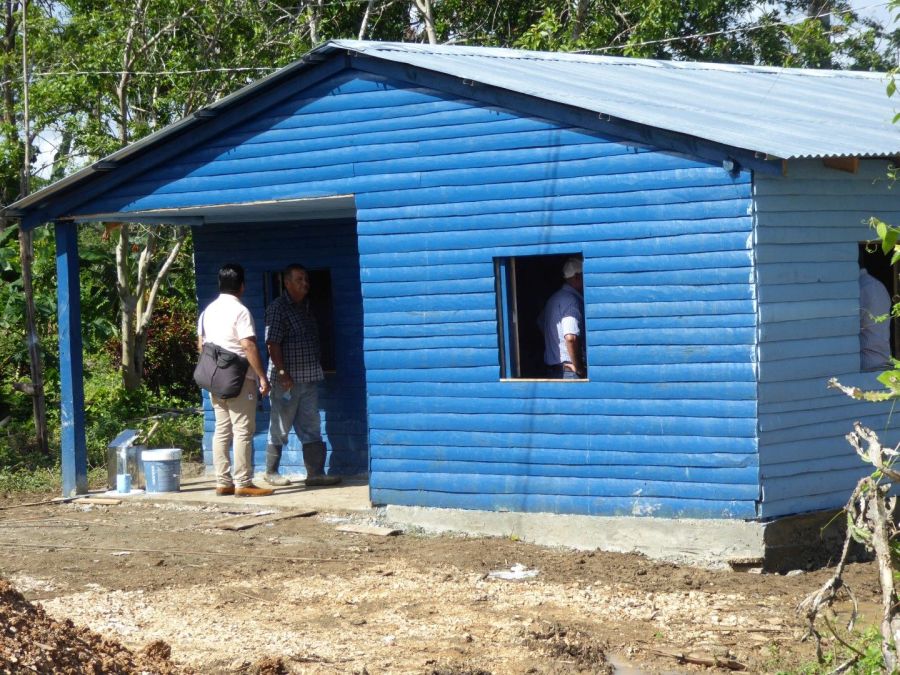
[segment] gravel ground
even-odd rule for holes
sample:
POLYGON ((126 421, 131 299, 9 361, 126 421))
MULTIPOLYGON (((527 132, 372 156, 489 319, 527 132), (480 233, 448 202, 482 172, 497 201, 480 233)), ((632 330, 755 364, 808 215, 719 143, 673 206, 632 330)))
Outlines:
MULTIPOLYGON (((200 672, 327 673, 423 673, 445 675, 469 673, 598 673, 729 672, 726 662, 758 672, 788 670, 813 659, 813 646, 800 640, 804 626, 794 607, 828 578, 828 569, 783 576, 707 570, 654 562, 637 555, 589 553, 541 547, 507 539, 427 536, 411 531, 389 538, 338 532, 338 524, 377 524, 372 516, 330 514, 282 519, 241 531, 221 530, 216 524, 237 514, 225 507, 124 502, 119 506, 45 505, 0 511, 0 573, 37 606, 29 605, 7 585, 0 587, 1 611, 44 618, 30 621, 48 633, 5 633, 1 654, 8 672, 18 672, 9 655, 50 659, 54 667, 37 672, 173 672, 176 667, 200 672), (70 646, 105 665, 72 669, 70 646), (673 654, 686 653, 722 664, 719 668, 681 662, 673 654), (25 644, 58 645, 48 651, 25 644)), ((874 609, 878 582, 869 564, 851 565, 848 580, 868 611, 874 609)))

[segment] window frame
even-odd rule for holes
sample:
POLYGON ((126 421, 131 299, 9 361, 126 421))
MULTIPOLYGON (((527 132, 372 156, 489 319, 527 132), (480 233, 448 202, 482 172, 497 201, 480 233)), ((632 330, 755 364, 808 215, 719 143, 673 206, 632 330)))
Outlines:
MULTIPOLYGON (((545 254, 493 257, 495 298, 496 302, 499 373, 499 381, 504 382, 528 381, 553 382, 587 382, 588 378, 565 380, 543 376, 523 375, 523 351, 521 331, 528 328, 521 325, 523 312, 519 308, 519 289, 518 276, 527 260, 537 262, 539 258, 544 260, 542 267, 555 270, 558 276, 551 279, 549 275, 544 276, 546 296, 540 299, 540 311, 542 311, 549 297, 559 289, 564 282, 561 271, 563 263, 568 257, 576 257, 584 260, 583 252, 579 250, 545 254)), ((585 321, 583 340, 587 341, 587 326, 585 321)), ((543 366, 543 351, 540 351, 540 362, 543 366)), ((542 336, 539 344, 544 345, 542 336)))

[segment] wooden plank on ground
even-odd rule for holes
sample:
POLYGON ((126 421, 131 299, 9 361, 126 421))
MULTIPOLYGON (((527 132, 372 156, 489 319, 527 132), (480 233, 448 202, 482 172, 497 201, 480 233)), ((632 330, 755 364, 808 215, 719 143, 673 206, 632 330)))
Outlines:
POLYGON ((79 504, 102 505, 119 505, 122 501, 121 499, 101 497, 87 497, 83 498, 75 499, 75 503, 79 504))
POLYGON ((337 531, 342 532, 364 534, 378 536, 394 536, 400 534, 401 530, 385 527, 365 525, 351 525, 341 525, 336 528, 337 531))
POLYGON ((308 517, 316 514, 316 510, 298 510, 296 511, 282 512, 273 514, 259 515, 249 514, 225 519, 220 521, 215 524, 215 528, 233 531, 243 530, 256 526, 281 520, 299 517, 308 517))

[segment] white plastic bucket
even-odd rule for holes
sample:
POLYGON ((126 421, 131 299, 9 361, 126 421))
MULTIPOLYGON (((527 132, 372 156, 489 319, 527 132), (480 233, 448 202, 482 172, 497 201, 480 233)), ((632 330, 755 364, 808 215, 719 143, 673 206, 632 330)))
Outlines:
POLYGON ((146 491, 148 493, 176 492, 180 490, 181 464, 181 449, 174 448, 145 450, 142 453, 146 491))

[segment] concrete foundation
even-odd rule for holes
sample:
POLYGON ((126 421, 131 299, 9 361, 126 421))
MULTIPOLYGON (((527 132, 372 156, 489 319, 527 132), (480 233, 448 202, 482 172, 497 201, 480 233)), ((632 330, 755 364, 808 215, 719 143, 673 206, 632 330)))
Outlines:
POLYGON ((651 558, 706 567, 730 567, 736 569, 762 567, 769 571, 782 571, 811 568, 834 560, 843 541, 842 518, 834 519, 835 511, 794 516, 767 523, 752 521, 716 519, 664 519, 648 517, 609 517, 553 514, 474 511, 388 505, 385 510, 387 519, 395 525, 419 528, 427 532, 455 532, 473 535, 511 537, 542 545, 567 547, 582 550, 600 550, 625 553, 638 552, 651 558))
POLYGON ((765 552, 765 525, 755 522, 724 520, 680 519, 663 519, 647 517, 610 517, 532 513, 471 511, 420 507, 386 506, 386 516, 391 522, 401 525, 417 527, 430 532, 457 532, 475 535, 514 537, 541 545, 560 546, 583 550, 601 550, 615 552, 639 552, 652 558, 709 567, 726 566, 730 560, 762 566, 765 552))

